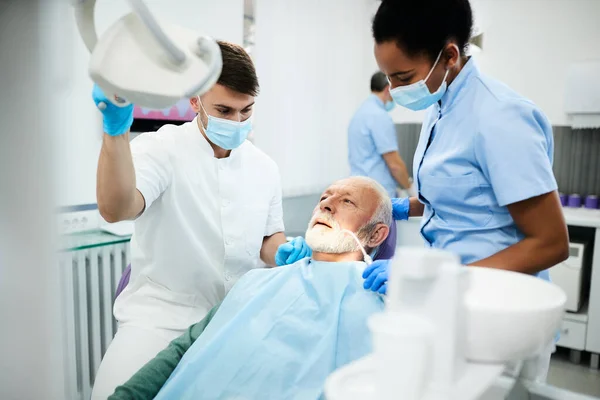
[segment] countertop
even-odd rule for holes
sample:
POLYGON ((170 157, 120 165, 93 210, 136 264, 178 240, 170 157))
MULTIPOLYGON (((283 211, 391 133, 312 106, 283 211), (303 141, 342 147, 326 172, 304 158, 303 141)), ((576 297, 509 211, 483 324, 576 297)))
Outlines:
POLYGON ((563 212, 567 225, 580 226, 589 227, 600 228, 600 210, 594 210, 582 208, 578 209, 570 208, 563 208, 563 212))
POLYGON ((130 236, 118 236, 99 230, 93 230, 95 231, 90 231, 64 235, 60 239, 60 247, 59 251, 64 252, 80 250, 96 247, 121 243, 124 243, 130 241, 130 236))

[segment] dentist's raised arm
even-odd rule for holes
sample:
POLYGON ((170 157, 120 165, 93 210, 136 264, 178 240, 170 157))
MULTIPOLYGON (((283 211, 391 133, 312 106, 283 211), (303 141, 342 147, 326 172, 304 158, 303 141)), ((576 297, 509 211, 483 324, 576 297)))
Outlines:
POLYGON ((116 222, 129 219, 133 219, 144 210, 144 198, 136 188, 136 178, 129 141, 129 131, 133 121, 133 104, 120 107, 112 103, 98 86, 94 85, 92 96, 98 108, 103 113, 103 126, 104 132, 97 173, 97 199, 99 210, 103 218, 109 222, 116 222))

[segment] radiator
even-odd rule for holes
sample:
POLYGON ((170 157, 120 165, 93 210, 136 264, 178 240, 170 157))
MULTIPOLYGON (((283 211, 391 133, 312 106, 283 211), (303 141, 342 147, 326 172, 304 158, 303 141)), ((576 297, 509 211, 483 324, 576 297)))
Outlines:
POLYGON ((65 331, 66 383, 68 399, 79 400, 90 400, 94 379, 102 358, 116 332, 117 325, 112 313, 115 292, 123 271, 130 262, 129 242, 121 243, 62 253, 59 258, 65 316, 65 331))

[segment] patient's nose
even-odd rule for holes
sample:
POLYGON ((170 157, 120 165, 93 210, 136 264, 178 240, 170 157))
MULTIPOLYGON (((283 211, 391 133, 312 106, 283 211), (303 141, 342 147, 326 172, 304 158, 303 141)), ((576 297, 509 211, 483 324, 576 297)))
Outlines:
POLYGON ((335 210, 333 206, 333 202, 328 198, 320 202, 320 210, 323 212, 327 212, 331 214, 332 214, 336 211, 335 210))

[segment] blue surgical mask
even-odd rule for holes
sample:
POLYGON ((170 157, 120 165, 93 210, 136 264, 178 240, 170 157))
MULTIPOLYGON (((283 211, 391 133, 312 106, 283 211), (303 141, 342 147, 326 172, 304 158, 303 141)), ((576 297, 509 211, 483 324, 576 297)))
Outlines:
POLYGON ((233 121, 212 116, 207 114, 199 98, 198 98, 200 106, 209 119, 206 127, 203 126, 207 138, 214 144, 226 150, 231 150, 240 146, 247 138, 252 129, 251 117, 244 121, 233 121))
POLYGON ((444 94, 445 94, 447 87, 446 79, 449 71, 447 69, 443 81, 438 90, 433 93, 430 92, 426 84, 426 82, 430 76, 433 70, 436 66, 441 56, 443 49, 439 54, 433 66, 425 79, 419 81, 407 86, 399 86, 393 89, 390 89, 390 93, 395 103, 399 105, 414 111, 423 110, 429 107, 441 99, 444 94))
POLYGON ((393 101, 387 101, 384 105, 385 110, 388 112, 392 110, 395 106, 395 102, 393 101))

